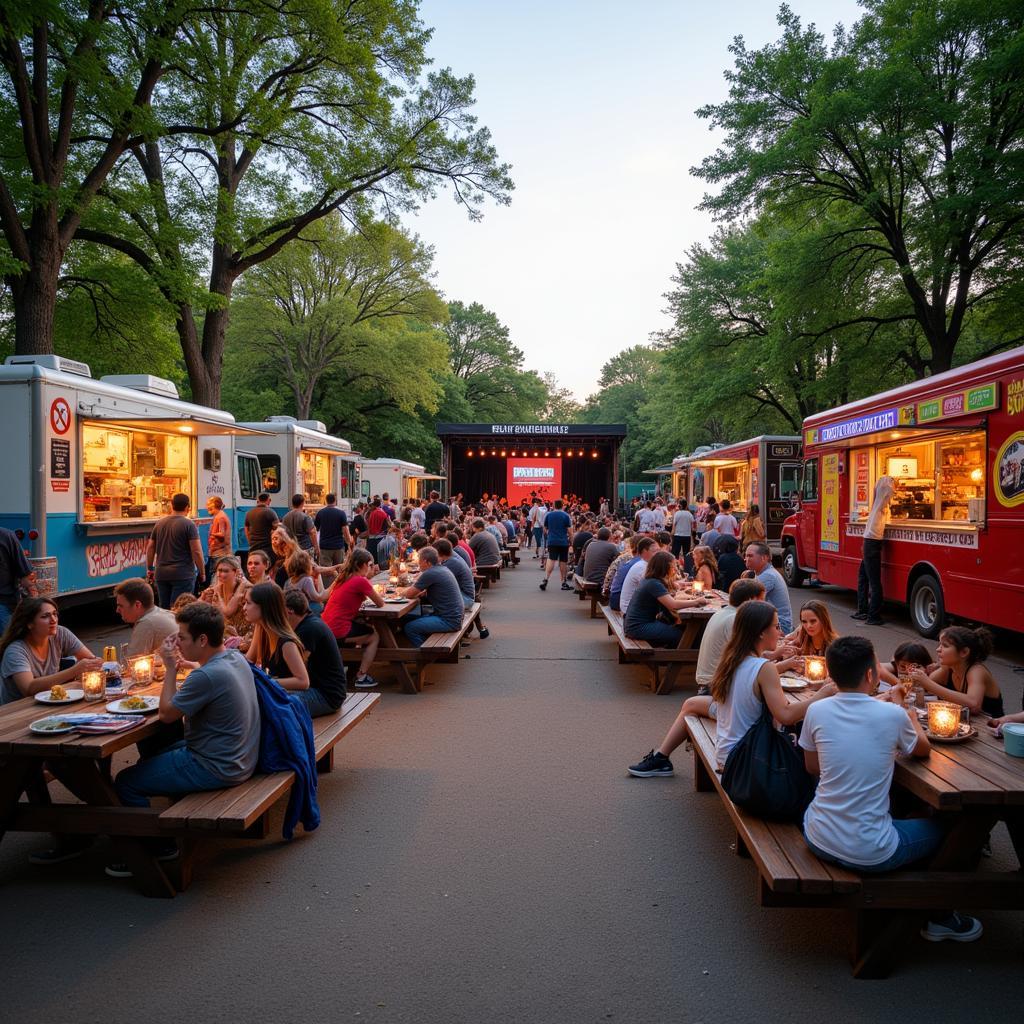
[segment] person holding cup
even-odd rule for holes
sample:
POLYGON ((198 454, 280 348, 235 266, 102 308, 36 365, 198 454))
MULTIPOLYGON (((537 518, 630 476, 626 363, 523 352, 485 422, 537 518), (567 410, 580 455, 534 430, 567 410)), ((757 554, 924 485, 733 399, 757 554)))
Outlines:
POLYGON ((46 598, 26 598, 16 607, 0 641, 0 705, 49 690, 56 685, 63 685, 79 678, 84 672, 102 670, 103 659, 96 656, 70 631, 59 624, 58 610, 54 602, 46 598), (74 658, 74 664, 61 670, 60 664, 63 658, 74 658))

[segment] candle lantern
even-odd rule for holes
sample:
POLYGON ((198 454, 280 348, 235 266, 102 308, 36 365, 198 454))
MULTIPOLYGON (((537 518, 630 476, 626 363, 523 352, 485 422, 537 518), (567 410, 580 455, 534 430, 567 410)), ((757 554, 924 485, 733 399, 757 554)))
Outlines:
POLYGON ((928 731, 938 737, 949 738, 956 736, 959 729, 961 718, 960 714, 961 710, 960 705, 951 702, 935 701, 928 704, 928 731))
POLYGON ((135 658, 132 664, 132 673, 136 686, 140 687, 147 687, 151 684, 153 677, 153 662, 151 657, 147 656, 135 658))
POLYGON ((397 585, 398 581, 398 576, 393 574, 389 578, 389 582, 392 586, 397 585))
POLYGON ((101 671, 87 671, 82 674, 81 679, 82 687, 86 701, 97 701, 103 699, 105 691, 105 673, 101 671))
POLYGON ((702 581, 695 581, 692 585, 692 590, 694 594, 701 594, 704 592, 705 586, 702 581))
POLYGON ((405 561, 400 561, 398 567, 400 573, 405 573, 407 570, 407 565, 405 561))
POLYGON ((819 656, 809 656, 805 658, 805 675, 809 680, 817 682, 823 681, 826 677, 827 673, 826 663, 824 658, 819 656))

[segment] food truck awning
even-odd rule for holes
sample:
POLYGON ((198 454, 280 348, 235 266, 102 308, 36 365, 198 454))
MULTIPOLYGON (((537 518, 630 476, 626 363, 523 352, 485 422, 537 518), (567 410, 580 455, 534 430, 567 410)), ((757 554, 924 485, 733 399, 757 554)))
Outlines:
POLYGON ((436 480, 441 481, 446 480, 445 476, 439 474, 420 473, 416 474, 410 474, 409 479, 426 480, 436 480))
POLYGON ((300 444, 300 451, 329 456, 349 456, 353 453, 349 450, 332 449, 316 445, 312 445, 300 444))
POLYGON ((668 474, 674 472, 675 468, 673 464, 668 464, 662 466, 646 469, 642 471, 642 475, 657 475, 668 474))
POLYGON ((151 428, 166 431, 198 436, 224 435, 237 436, 269 436, 268 432, 199 416, 190 415, 173 417, 150 416, 138 417, 125 416, 113 410, 85 407, 80 410, 83 416, 90 420, 101 421, 112 426, 130 429, 151 428))

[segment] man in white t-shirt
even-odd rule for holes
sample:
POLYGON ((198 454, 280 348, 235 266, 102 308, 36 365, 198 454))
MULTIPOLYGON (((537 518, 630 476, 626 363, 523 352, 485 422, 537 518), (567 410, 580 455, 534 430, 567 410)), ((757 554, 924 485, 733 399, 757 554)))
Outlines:
POLYGON ((731 502, 728 500, 723 500, 720 507, 722 511, 714 518, 713 528, 721 535, 739 538, 740 530, 738 522, 735 517, 731 512, 731 502))
POLYGON ((638 512, 636 518, 638 531, 647 535, 656 531, 655 518, 651 502, 648 501, 638 512))
POLYGON ((681 553, 685 555, 690 551, 695 519, 694 515, 684 503, 673 515, 671 531, 673 537, 672 550, 674 557, 678 558, 681 553))
POLYGON ((665 512, 660 500, 656 502, 651 510, 651 519, 655 531, 664 529, 666 523, 665 512))
MULTIPOLYGON (((878 682, 877 660, 871 641, 859 636, 846 636, 833 641, 825 654, 829 673, 839 690, 833 698, 815 702, 806 712, 799 742, 808 772, 821 776, 813 800, 805 813, 803 828, 808 846, 819 858, 859 872, 885 872, 924 859, 936 851, 944 838, 944 828, 932 818, 894 820, 888 812, 895 756, 927 758, 931 749, 914 710, 871 697, 878 682)), ((981 935, 982 927, 978 920, 954 912, 930 923, 921 931, 925 939, 971 941, 981 935)))
POLYGON ((533 540, 535 544, 535 552, 532 558, 537 559, 541 557, 543 545, 543 528, 548 509, 542 499, 535 499, 528 516, 529 531, 528 538, 533 540))

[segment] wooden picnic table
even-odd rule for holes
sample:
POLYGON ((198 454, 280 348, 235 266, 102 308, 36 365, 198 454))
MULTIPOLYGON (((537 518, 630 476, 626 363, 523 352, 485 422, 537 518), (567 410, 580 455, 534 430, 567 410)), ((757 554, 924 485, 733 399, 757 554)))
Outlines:
MULTIPOLYGON (((707 606, 680 609, 675 612, 675 616, 683 628, 683 632, 675 651, 680 653, 680 658, 672 662, 666 669, 664 678, 656 688, 658 694, 670 694, 684 669, 691 673, 695 672, 696 658, 708 622, 713 615, 728 604, 728 595, 720 591, 712 591, 704 595, 708 601, 707 606)), ((693 596, 684 591, 679 591, 675 596, 693 596)))
MULTIPOLYGON (((418 598, 390 602, 379 608, 367 600, 360 611, 359 616, 369 623, 379 636, 380 642, 378 651, 398 652, 402 647, 398 641, 395 626, 421 604, 418 598)), ((414 679, 407 664, 398 658, 397 654, 382 657, 393 667, 404 692, 412 694, 419 692, 414 679)), ((382 572, 373 577, 371 582, 375 584, 387 584, 390 577, 389 572, 382 572)), ((415 581, 417 577, 413 577, 411 585, 415 585, 415 581)), ((398 590, 406 589, 399 586, 398 590)))

